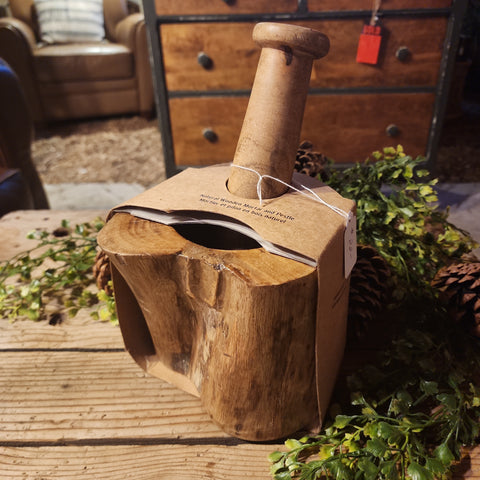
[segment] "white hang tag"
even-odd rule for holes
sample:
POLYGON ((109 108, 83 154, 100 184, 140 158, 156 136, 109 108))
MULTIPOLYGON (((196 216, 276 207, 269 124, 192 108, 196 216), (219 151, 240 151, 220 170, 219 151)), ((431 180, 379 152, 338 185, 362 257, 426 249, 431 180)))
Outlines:
POLYGON ((348 278, 356 262, 357 258, 356 226, 356 217, 353 213, 348 216, 344 237, 344 270, 345 278, 348 278))

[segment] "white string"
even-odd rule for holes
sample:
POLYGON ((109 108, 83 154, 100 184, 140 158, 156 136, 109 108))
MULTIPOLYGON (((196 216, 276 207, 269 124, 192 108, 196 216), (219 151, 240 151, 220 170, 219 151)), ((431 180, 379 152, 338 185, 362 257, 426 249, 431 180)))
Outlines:
POLYGON ((381 0, 374 0, 373 4, 371 20, 370 21, 370 25, 372 26, 376 24, 378 20, 378 12, 380 8, 381 4, 381 0))
POLYGON ((336 213, 342 216, 348 221, 351 216, 351 212, 347 212, 335 206, 330 204, 322 199, 316 192, 298 182, 294 182, 298 185, 303 189, 308 191, 311 195, 310 195, 299 189, 275 177, 268 175, 262 175, 257 171, 251 168, 243 166, 232 164, 231 166, 249 171, 256 174, 259 178, 257 185, 257 195, 261 206, 263 201, 262 197, 261 186, 262 180, 265 178, 271 179, 280 183, 305 196, 310 199, 318 202, 324 205, 332 210, 336 213))

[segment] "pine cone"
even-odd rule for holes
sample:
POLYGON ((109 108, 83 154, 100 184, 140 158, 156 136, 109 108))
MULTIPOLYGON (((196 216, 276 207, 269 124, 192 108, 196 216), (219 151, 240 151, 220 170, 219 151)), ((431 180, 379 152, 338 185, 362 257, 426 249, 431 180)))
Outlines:
POLYGON ((108 257, 103 250, 99 250, 95 258, 95 262, 93 268, 93 274, 96 281, 96 285, 100 290, 104 290, 108 295, 112 295, 113 291, 109 283, 111 276, 110 261, 108 257))
POLYGON ((349 327, 349 336, 359 338, 365 335, 368 329, 368 323, 375 319, 376 315, 381 311, 387 295, 387 280, 390 275, 390 270, 387 263, 374 247, 363 245, 357 245, 357 261, 351 273, 348 317, 349 327))
POLYGON ((438 289, 440 293, 440 300, 444 302, 451 317, 454 321, 462 325, 473 335, 480 337, 480 262, 476 262, 456 263, 442 268, 437 273, 432 282, 432 286, 438 289))
POLYGON ((327 157, 320 153, 312 151, 313 146, 311 142, 305 141, 300 144, 296 156, 295 169, 296 171, 313 177, 320 175, 323 180, 327 180, 327 173, 324 168, 325 165, 329 163, 327 157))

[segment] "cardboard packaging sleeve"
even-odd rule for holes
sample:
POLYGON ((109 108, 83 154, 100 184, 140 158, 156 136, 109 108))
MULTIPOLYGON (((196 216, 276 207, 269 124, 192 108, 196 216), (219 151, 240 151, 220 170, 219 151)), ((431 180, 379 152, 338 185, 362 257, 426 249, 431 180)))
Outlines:
POLYGON ((113 209, 97 241, 111 259, 118 316, 126 349, 146 371, 200 398, 208 414, 226 433, 248 440, 261 441, 277 439, 304 428, 318 428, 326 412, 344 351, 348 300, 349 276, 356 254, 354 202, 342 197, 332 189, 305 175, 294 174, 292 185, 297 189, 267 200, 245 199, 231 194, 226 185, 232 165, 217 165, 200 169, 188 169, 113 209), (224 230, 251 237, 255 248, 240 249, 229 234, 215 243, 214 247, 202 245, 194 233, 200 225, 208 240, 224 230))

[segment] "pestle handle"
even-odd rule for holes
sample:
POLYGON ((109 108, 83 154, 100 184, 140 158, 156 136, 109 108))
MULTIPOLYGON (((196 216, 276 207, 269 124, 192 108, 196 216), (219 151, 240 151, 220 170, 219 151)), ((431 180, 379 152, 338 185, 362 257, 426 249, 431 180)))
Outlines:
MULTIPOLYGON (((253 87, 233 161, 234 165, 244 168, 232 168, 228 182, 228 190, 235 195, 245 198, 257 198, 258 175, 245 169, 252 169, 262 175, 269 175, 290 184, 294 169, 296 153, 300 140, 300 132, 309 85, 313 60, 325 56, 329 49, 329 40, 324 34, 308 28, 278 23, 259 23, 254 27, 253 38, 262 48, 253 87)), ((281 195, 289 189, 286 185, 265 178, 262 182, 262 198, 271 198, 281 195)))

